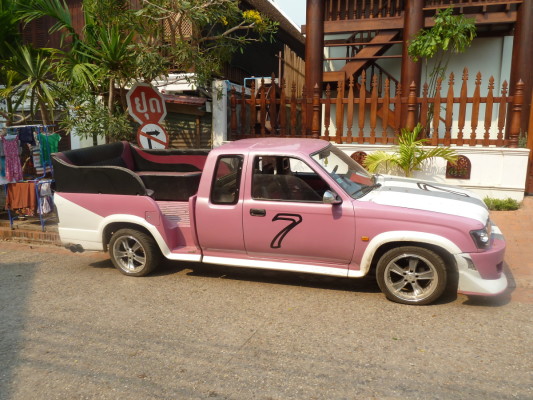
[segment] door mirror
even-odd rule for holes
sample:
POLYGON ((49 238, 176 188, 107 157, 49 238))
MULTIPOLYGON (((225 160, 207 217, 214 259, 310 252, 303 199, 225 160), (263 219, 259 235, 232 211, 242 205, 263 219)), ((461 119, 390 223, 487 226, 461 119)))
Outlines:
POLYGON ((333 204, 333 205, 342 203, 342 201, 339 196, 335 193, 329 190, 326 190, 323 196, 323 203, 328 204, 333 204))

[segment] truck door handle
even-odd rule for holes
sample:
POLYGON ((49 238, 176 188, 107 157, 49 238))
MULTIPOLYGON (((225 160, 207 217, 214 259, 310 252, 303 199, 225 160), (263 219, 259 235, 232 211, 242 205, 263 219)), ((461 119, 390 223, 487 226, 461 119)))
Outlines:
POLYGON ((266 216, 266 210, 264 209, 252 209, 254 208, 250 209, 250 215, 253 216, 258 216, 262 217, 266 216))

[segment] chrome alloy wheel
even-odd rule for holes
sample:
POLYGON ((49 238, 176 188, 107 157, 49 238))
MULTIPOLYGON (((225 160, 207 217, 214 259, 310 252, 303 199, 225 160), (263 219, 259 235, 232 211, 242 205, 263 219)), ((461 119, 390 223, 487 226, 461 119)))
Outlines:
POLYGON ((433 294, 439 285, 439 277, 436 267, 427 259, 417 254, 411 253, 406 253, 398 256, 391 260, 386 266, 384 272, 384 282, 388 290, 395 296, 403 300, 414 303, 425 300, 433 294))
POLYGON ((113 243, 113 254, 116 262, 120 264, 121 268, 130 273, 138 273, 145 267, 146 261, 146 251, 142 244, 133 236, 122 236, 113 243))

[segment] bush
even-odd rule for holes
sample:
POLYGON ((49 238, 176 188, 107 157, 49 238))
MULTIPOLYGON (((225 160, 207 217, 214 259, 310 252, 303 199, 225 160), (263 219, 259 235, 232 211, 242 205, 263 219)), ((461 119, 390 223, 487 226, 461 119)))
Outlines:
POLYGON ((507 211, 516 210, 520 208, 520 203, 512 198, 502 199, 497 199, 486 197, 483 199, 489 210, 502 211, 507 211))

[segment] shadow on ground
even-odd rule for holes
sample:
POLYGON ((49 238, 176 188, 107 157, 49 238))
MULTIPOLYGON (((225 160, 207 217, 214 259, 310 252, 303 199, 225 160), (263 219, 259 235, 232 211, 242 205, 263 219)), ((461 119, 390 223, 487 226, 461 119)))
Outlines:
MULTIPOLYGON (((207 278, 255 282, 282 285, 289 285, 320 289, 366 293, 381 293, 374 275, 370 274, 362 278, 353 279, 292 272, 267 270, 250 268, 240 268, 221 265, 176 261, 164 259, 151 276, 166 276, 176 274, 185 271, 188 276, 197 276, 207 278)), ((508 279, 509 287, 505 292, 497 296, 467 296, 461 304, 477 307, 499 307, 507 305, 511 300, 511 295, 516 286, 514 278, 506 263, 503 270, 508 279)), ((452 303, 458 300, 457 288, 458 280, 457 274, 452 274, 450 278, 445 292, 438 300, 430 305, 442 305, 452 303)), ((110 259, 93 262, 89 265, 95 268, 108 269, 115 269, 110 259)))
POLYGON ((12 385, 17 368, 23 361, 19 350, 23 348, 24 335, 23 336, 27 315, 27 308, 32 292, 32 288, 37 264, 33 263, 2 263, 0 265, 0 319, 1 323, 0 330, 0 365, 2 365, 2 371, 0 374, 0 399, 9 399, 12 395, 12 385))

